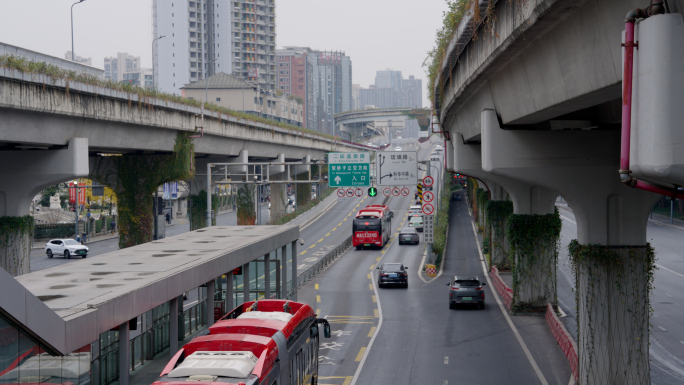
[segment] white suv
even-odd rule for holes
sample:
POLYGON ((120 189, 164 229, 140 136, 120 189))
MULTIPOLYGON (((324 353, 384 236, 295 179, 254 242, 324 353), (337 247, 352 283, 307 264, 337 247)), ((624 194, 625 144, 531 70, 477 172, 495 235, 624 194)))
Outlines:
POLYGON ((45 246, 45 252, 48 258, 52 258, 54 254, 55 255, 63 255, 67 260, 72 255, 77 255, 86 258, 89 248, 83 245, 82 245, 77 241, 73 239, 55 239, 49 241, 45 246))

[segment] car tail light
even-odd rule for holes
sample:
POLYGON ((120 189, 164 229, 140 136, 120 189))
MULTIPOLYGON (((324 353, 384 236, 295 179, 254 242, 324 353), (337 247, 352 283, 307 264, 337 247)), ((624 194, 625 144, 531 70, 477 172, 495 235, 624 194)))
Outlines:
POLYGON ((451 290, 459 290, 459 288, 457 287, 451 287, 451 290))
POLYGON ((483 290, 483 288, 481 287, 478 287, 474 290, 478 291, 476 290, 483 290))

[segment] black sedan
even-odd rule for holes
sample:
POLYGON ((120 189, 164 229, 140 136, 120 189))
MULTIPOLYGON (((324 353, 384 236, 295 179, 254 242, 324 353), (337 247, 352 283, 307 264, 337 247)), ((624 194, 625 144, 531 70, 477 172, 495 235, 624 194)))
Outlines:
POLYGON ((379 271, 378 282, 379 287, 384 287, 390 285, 399 285, 408 288, 408 275, 406 271, 409 268, 400 263, 385 263, 380 266, 376 267, 379 271))
POLYGON ((476 304, 480 310, 485 308, 485 294, 483 286, 487 285, 480 280, 478 276, 455 276, 451 282, 447 283, 449 287, 449 308, 453 310, 457 304, 476 304))
POLYGON ((416 228, 410 227, 406 227, 401 230, 399 236, 399 244, 401 245, 406 243, 410 243, 419 244, 419 235, 417 232, 416 228))

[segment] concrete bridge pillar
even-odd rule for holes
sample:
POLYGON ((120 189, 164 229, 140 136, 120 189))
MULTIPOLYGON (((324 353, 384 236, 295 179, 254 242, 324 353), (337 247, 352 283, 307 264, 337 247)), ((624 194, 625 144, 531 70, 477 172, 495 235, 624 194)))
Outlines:
POLYGON ((88 138, 71 138, 66 149, 54 150, 33 150, 4 151, 0 152, 0 208, 0 266, 13 276, 25 274, 30 272, 29 256, 33 240, 33 218, 29 215, 32 198, 45 187, 88 175, 88 138))
POLYGON ((652 286, 654 265, 653 252, 646 240, 646 229, 649 212, 660 196, 625 186, 619 181, 620 131, 521 131, 501 130, 494 110, 486 110, 482 112, 483 170, 557 190, 566 200, 576 217, 578 239, 571 243, 570 252, 575 273, 578 316, 580 384, 650 384, 649 361, 649 293, 652 286))

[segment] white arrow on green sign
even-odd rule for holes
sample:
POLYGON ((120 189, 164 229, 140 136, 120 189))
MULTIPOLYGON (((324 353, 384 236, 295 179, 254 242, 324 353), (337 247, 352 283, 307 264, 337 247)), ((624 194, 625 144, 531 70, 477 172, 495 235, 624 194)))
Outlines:
POLYGON ((328 178, 330 187, 366 187, 370 186, 370 154, 367 152, 361 152, 357 153, 328 153, 328 178))

